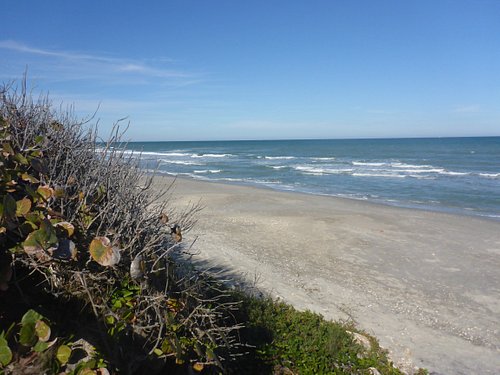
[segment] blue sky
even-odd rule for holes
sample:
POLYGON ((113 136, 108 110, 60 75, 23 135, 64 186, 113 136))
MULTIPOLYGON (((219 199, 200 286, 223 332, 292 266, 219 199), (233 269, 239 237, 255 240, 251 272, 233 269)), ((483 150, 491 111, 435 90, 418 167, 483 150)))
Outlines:
POLYGON ((0 34, 0 78, 3 82, 21 77, 27 66, 30 83, 50 95, 55 104, 74 104, 78 116, 92 114, 98 108, 99 126, 104 136, 116 120, 127 116, 131 124, 126 137, 135 140, 185 140, 398 137, 500 135, 500 0, 463 0, 403 1, 399 0, 261 1, 73 1, 5 0, 0 3, 3 30, 0 34))

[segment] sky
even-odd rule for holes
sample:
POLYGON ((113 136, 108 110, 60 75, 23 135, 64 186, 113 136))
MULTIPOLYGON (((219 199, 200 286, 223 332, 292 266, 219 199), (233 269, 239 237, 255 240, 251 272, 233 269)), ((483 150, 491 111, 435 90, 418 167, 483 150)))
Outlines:
POLYGON ((86 118, 93 115, 104 138, 116 121, 129 125, 126 139, 138 141, 352 138, 475 136, 500 136, 500 0, 352 0, 304 1, 290 0, 133 1, 1 0, 2 26, 0 36, 0 82, 19 80, 26 71, 33 92, 48 94, 55 106, 74 106, 77 117, 86 118))

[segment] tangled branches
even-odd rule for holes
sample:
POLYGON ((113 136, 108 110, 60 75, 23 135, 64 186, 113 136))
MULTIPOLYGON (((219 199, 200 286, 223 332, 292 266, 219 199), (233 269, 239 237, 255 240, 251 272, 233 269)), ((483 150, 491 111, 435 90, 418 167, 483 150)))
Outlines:
POLYGON ((19 92, 11 84, 0 88, 0 110, 2 146, 2 209, 0 241, 1 247, 0 256, 12 259, 12 268, 23 267, 43 276, 45 289, 56 297, 77 298, 89 305, 96 319, 103 323, 107 332, 103 339, 116 366, 120 367, 120 359, 127 358, 125 371, 133 373, 148 357, 192 366, 196 371, 212 367, 224 368, 223 362, 235 345, 234 331, 238 329, 230 320, 232 304, 222 302, 224 295, 202 276, 191 272, 173 260, 172 255, 183 250, 182 233, 193 225, 199 204, 178 213, 169 207, 168 186, 161 192, 153 192, 150 188, 153 176, 147 175, 138 167, 136 155, 126 151, 118 123, 106 142, 99 139, 96 128, 88 127, 86 122, 77 120, 70 112, 56 112, 46 96, 35 101, 23 85, 19 92), (134 350, 126 351, 123 342, 133 342, 134 350))

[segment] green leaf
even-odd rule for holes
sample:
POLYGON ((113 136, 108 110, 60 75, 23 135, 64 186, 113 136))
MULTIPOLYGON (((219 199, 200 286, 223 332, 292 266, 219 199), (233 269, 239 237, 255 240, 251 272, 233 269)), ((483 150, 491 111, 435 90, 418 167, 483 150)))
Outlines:
POLYGON ((40 230, 44 233, 46 239, 47 245, 56 245, 58 242, 55 229, 52 225, 50 221, 48 219, 44 219, 46 220, 43 220, 40 226, 40 230))
POLYGON ((106 237, 95 237, 92 241, 89 247, 90 254, 95 261, 103 266, 112 266, 117 264, 120 260, 120 254, 119 249, 111 245, 110 240, 106 237))
POLYGON ((36 352, 41 352, 45 351, 48 347, 48 343, 47 342, 39 341, 33 346, 33 350, 36 352))
POLYGON ((15 160, 21 164, 25 165, 29 165, 29 163, 27 159, 20 153, 18 153, 14 155, 14 160, 15 160))
POLYGON ((46 234, 43 230, 39 229, 30 233, 22 244, 24 251, 29 255, 31 255, 47 260, 48 256, 45 252, 49 247, 46 234))
POLYGON ((6 217, 11 217, 11 218, 15 217, 16 212, 16 208, 17 208, 15 199, 9 194, 4 195, 3 206, 3 215, 6 217))
POLYGON ((14 155, 15 153, 12 147, 9 143, 4 143, 2 146, 3 152, 8 153, 6 154, 14 155))
POLYGON ((66 345, 61 345, 58 349, 56 355, 56 357, 61 364, 64 365, 67 363, 71 355, 72 351, 70 347, 66 345))
POLYGON ((37 340, 36 334, 35 331, 35 323, 27 323, 21 326, 19 342, 23 345, 29 347, 33 345, 34 345, 37 340))
POLYGON ((0 365, 5 366, 9 364, 12 359, 12 352, 8 345, 8 343, 6 339, 2 336, 0 336, 0 365))
POLYGON ((21 217, 21 216, 25 216, 30 211, 31 207, 31 200, 27 198, 24 198, 16 202, 16 216, 21 217))
POLYGON ((23 325, 31 323, 34 325, 38 320, 43 319, 43 316, 37 312, 31 309, 24 314, 21 321, 21 325, 23 325))
POLYGON ((33 183, 38 183, 39 181, 38 179, 34 177, 27 173, 22 173, 21 175, 21 179, 24 179, 22 180, 30 182, 33 183))
POLYGON ((21 320, 21 326, 19 342, 25 346, 32 346, 37 340, 36 332, 35 328, 36 322, 43 318, 43 316, 30 308, 23 316, 21 320))
POLYGON ((31 161, 31 165, 35 171, 40 172, 38 173, 46 174, 47 172, 47 168, 45 164, 42 160, 38 159, 32 159, 31 161))
POLYGON ((51 330, 49 325, 42 320, 38 320, 35 324, 35 331, 40 341, 45 342, 49 340, 51 334, 51 330))

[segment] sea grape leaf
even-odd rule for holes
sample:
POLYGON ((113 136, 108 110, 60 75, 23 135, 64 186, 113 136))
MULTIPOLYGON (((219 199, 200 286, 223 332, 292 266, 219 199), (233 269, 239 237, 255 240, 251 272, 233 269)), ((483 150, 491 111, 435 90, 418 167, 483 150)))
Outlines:
POLYGON ((42 160, 36 158, 31 160, 31 165, 35 171, 40 172, 38 173, 46 174, 47 172, 47 168, 45 164, 42 160))
POLYGON ((46 219, 42 221, 42 222, 39 230, 43 231, 43 232, 46 237, 46 242, 50 245, 56 245, 58 241, 55 229, 51 223, 50 220, 46 219))
POLYGON ((203 363, 197 362, 193 364, 193 370, 194 370, 198 372, 199 372, 203 371, 204 367, 203 363))
POLYGON ((46 254, 44 249, 46 244, 44 232, 39 229, 32 232, 28 235, 26 239, 22 244, 24 251, 29 255, 35 256, 41 260, 48 260, 48 255, 46 254))
POLYGON ((22 318, 21 323, 21 327, 19 335, 20 335, 19 341, 22 345, 27 346, 31 346, 36 343, 37 339, 36 331, 35 327, 37 321, 42 320, 43 316, 31 309, 26 312, 22 318))
POLYGON ((89 247, 90 254, 95 261, 103 266, 111 266, 115 265, 119 262, 121 257, 120 252, 118 248, 111 245, 110 240, 106 237, 95 237, 92 241, 89 247))
POLYGON ((4 195, 3 206, 3 215, 6 217, 14 217, 16 213, 16 209, 17 207, 15 199, 9 194, 4 195))
POLYGON ((25 215, 30 212, 31 206, 31 200, 27 198, 24 198, 16 202, 16 216, 20 217, 25 215))
POLYGON ((48 186, 39 186, 37 189, 37 193, 46 201, 52 197, 54 192, 54 190, 48 186))
POLYGON ((68 237, 71 237, 73 234, 75 229, 74 225, 68 222, 62 221, 64 222, 59 222, 55 224, 55 227, 61 227, 66 230, 68 237))
POLYGON ((10 154, 10 155, 14 155, 15 153, 10 143, 3 143, 2 148, 4 152, 4 155, 7 156, 10 154))
POLYGON ((33 350, 36 352, 42 352, 46 350, 49 346, 48 343, 40 340, 33 346, 33 350))
POLYGON ((33 183, 38 183, 39 181, 38 179, 34 177, 27 173, 23 173, 22 172, 21 177, 24 181, 27 181, 33 183))
POLYGON ((49 325, 42 320, 38 320, 35 324, 35 330, 36 334, 41 342, 47 342, 49 339, 51 334, 51 330, 49 325))
POLYGON ((22 244, 23 248, 27 254, 39 256, 43 258, 46 258, 44 251, 45 250, 49 252, 56 250, 52 248, 58 244, 58 240, 54 229, 51 224, 49 220, 44 220, 41 224, 39 229, 32 232, 28 235, 26 239, 22 244))
POLYGON ((35 323, 30 323, 26 324, 23 324, 20 330, 19 336, 19 342, 23 345, 28 347, 33 345, 37 341, 37 337, 35 331, 35 323))
POLYGON ((24 325, 32 323, 33 325, 39 320, 43 319, 43 316, 34 310, 30 309, 24 314, 21 320, 21 325, 24 325))
POLYGON ((8 343, 6 339, 2 336, 0 336, 0 364, 3 366, 7 366, 10 362, 12 359, 12 352, 8 345, 8 343))
POLYGON ((56 355, 56 357, 61 364, 64 365, 67 363, 71 355, 72 351, 70 347, 66 345, 61 345, 58 349, 56 355))
POLYGON ((14 160, 15 160, 21 164, 26 165, 30 164, 29 163, 27 159, 20 153, 18 153, 14 155, 14 160))

